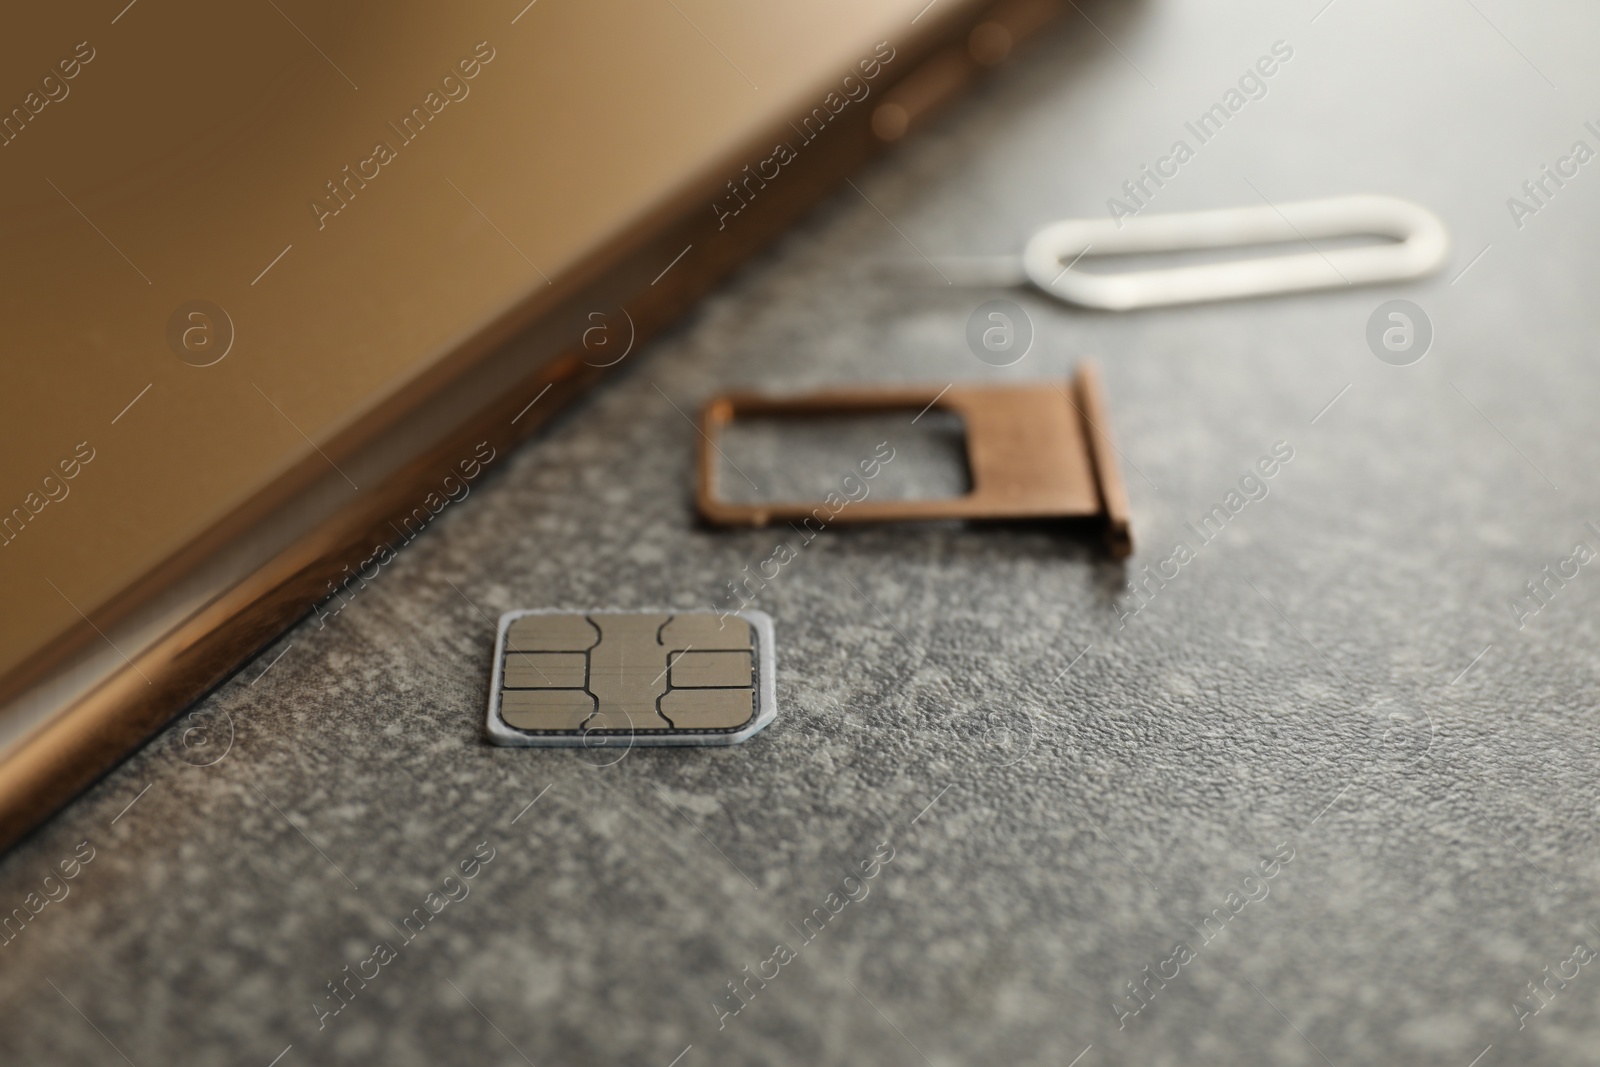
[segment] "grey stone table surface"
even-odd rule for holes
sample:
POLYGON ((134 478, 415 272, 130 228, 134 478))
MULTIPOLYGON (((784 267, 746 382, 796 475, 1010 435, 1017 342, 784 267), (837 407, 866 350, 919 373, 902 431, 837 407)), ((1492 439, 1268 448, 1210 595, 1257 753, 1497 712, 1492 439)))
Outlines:
MULTIPOLYGON (((1597 523, 1595 234, 1600 231, 1600 69, 1591 61, 1600 13, 1587 5, 1355 0, 1189 4, 1173 1, 1071 10, 1017 61, 846 187, 597 392, 488 474, 335 616, 303 623, 0 863, 0 907, 22 907, 58 863, 77 874, 0 952, 0 1063, 11 1064, 999 1064, 1576 1064, 1600 1061, 1596 696, 1597 523), (759 593, 778 625, 778 721, 737 749, 559 751, 491 748, 481 738, 493 616, 512 607, 709 607, 792 531, 717 532, 695 523, 690 494, 695 435, 683 414, 720 386, 1059 378, 1091 354, 1103 363, 1140 549, 1124 570, 1078 535, 1044 526, 829 528, 759 593), (1182 138, 1194 151, 1147 203, 1159 212, 1383 191, 1432 206, 1452 229, 1452 262, 1427 282, 1121 315, 1077 312, 1028 293, 927 284, 919 257, 1007 254, 1049 219, 1096 215, 1182 138), (1037 330, 1028 357, 1004 369, 975 360, 963 335, 973 308, 994 297, 1017 300, 1037 330), (1436 335, 1420 363, 1392 367, 1368 350, 1367 318, 1393 297, 1421 305, 1436 335), (1204 144, 1184 127, 1237 88, 1238 108, 1204 144), (1203 542, 1188 528, 1235 491, 1242 508, 1203 542), (1278 43, 1287 53, 1260 82, 1242 77, 1278 43), (437 915, 408 941, 400 921, 422 906, 437 915), (1251 479, 1273 448, 1292 458, 1251 479)), ((937 437, 905 421, 878 429, 905 447, 900 490, 945 478, 937 437)), ((749 450, 830 476, 843 436, 806 447, 749 450)))

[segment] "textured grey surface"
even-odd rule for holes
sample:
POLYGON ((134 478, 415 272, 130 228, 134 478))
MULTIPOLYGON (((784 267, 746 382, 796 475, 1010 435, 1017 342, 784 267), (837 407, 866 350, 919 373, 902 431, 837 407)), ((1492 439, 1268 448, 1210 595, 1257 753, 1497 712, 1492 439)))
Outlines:
POLYGON ((1518 230, 1504 200, 1581 137, 1600 83, 1590 52, 1600 16, 1577 4, 1309 2, 1090 8, 1104 37, 1073 13, 1020 61, 868 173, 847 188, 608 386, 486 477, 334 618, 304 624, 0 863, 0 906, 17 907, 85 839, 95 858, 0 954, 0 1063, 263 1064, 341 1063, 918 1064, 1576 1064, 1596 1061, 1600 972, 1587 965, 1520 1029, 1513 1003, 1583 943, 1596 946, 1596 583, 1587 566, 1520 629, 1506 602, 1599 523, 1593 285, 1600 177, 1589 164, 1518 230), (760 593, 778 626, 780 719, 736 750, 564 752, 491 748, 479 738, 494 614, 513 607, 706 606, 791 534, 700 529, 689 505, 694 434, 680 412, 722 385, 1058 377, 1091 352, 1103 361, 1141 548, 1127 573, 1049 527, 828 529, 760 593), (1357 290, 1120 317, 1077 313, 1022 294, 1040 338, 1019 366, 989 369, 965 350, 966 315, 996 293, 884 282, 890 259, 1011 252, 1042 221, 1093 213, 1279 38, 1294 58, 1158 195, 1155 211, 1371 191, 1414 197, 1446 218, 1458 247, 1443 277, 1401 290, 1357 290), (1281 439, 1295 458, 1140 611, 1118 627, 1119 592, 1281 439), (1432 353, 1407 369, 1380 364, 1362 340, 1368 313, 1398 294, 1421 303, 1438 329, 1432 353), (483 842, 495 856, 410 944, 395 926, 483 842), (314 1002, 384 940, 397 955, 320 1030, 314 1002), (715 1004, 783 942, 798 953, 720 1030, 715 1004), (1127 983, 1163 966, 1183 940, 1195 957, 1119 1030, 1127 983), (808 944, 795 928, 851 885, 856 895, 808 944), (1238 915, 1208 944, 1194 928, 1233 894, 1238 915), (1294 856, 1265 883, 1244 879, 1283 843, 1294 856), (846 880, 885 841, 894 858, 865 883, 846 880))

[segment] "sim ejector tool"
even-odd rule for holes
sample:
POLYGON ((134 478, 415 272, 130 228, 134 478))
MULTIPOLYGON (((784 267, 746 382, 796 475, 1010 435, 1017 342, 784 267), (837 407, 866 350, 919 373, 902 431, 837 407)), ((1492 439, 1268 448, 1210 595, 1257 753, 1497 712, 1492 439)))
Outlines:
POLYGON ((1415 279, 1437 272, 1448 256, 1450 241, 1442 220, 1422 206, 1392 196, 1354 195, 1315 200, 1119 219, 1069 219, 1047 225, 1033 234, 1020 257, 963 257, 930 261, 949 283, 971 285, 1029 285, 1064 302, 1093 309, 1124 310, 1415 279), (1085 257, 1154 254, 1275 244, 1303 243, 1309 251, 1178 267, 1094 273, 1076 269, 1085 257), (1318 238, 1387 237, 1390 242, 1321 250, 1314 243, 1318 238))

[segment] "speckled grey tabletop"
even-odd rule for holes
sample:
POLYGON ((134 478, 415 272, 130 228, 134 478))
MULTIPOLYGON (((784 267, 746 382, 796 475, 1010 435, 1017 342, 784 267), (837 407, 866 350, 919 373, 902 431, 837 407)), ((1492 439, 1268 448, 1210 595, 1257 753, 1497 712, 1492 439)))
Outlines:
MULTIPOLYGON (((1002 1064, 1582 1064, 1600 1057, 1595 756, 1600 748, 1593 550, 1600 550, 1593 297, 1600 176, 1572 147, 1598 148, 1600 12, 1581 5, 1256 2, 1089 7, 1098 29, 1073 10, 1019 61, 840 193, 605 387, 491 472, 336 616, 305 622, 0 863, 0 907, 40 910, 0 951, 0 1063, 11 1064, 1002 1064), (719 386, 1061 377, 1091 353, 1103 362, 1140 548, 1125 573, 1083 539, 1046 527, 936 525, 825 530, 758 596, 777 623, 779 719, 735 749, 518 751, 485 745, 481 725, 494 615, 515 607, 708 607, 790 533, 710 531, 695 524, 689 494, 695 434, 682 414, 719 386), (1036 296, 908 282, 919 257, 1010 253, 1043 221, 1097 214, 1281 40, 1293 53, 1151 199, 1150 212, 1385 191, 1431 205, 1452 228, 1453 262, 1429 282, 1117 316, 1072 311, 1036 296), (978 302, 1007 295, 1028 310, 1038 335, 1027 359, 995 370, 968 352, 964 324, 978 302), (1425 359, 1401 368, 1377 360, 1364 336, 1373 309, 1396 296, 1421 305, 1437 333, 1425 359), (1208 542, 1188 530, 1275 449, 1293 452, 1208 542)), ((939 483, 941 449, 904 424, 905 486, 939 483)), ((845 437, 822 462, 802 447, 765 453, 828 478, 845 437)))

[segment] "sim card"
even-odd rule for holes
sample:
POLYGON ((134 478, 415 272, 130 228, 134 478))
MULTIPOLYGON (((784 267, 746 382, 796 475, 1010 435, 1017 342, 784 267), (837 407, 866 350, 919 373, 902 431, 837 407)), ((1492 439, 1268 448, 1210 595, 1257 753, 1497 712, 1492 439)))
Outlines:
POLYGON ((772 620, 764 612, 649 612, 524 610, 508 612, 499 618, 491 679, 486 729, 492 743, 511 746, 591 746, 624 736, 633 745, 730 745, 745 741, 769 724, 776 714, 772 620))

